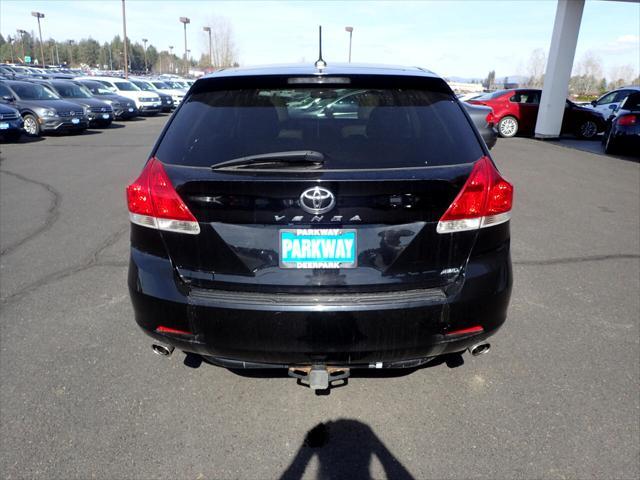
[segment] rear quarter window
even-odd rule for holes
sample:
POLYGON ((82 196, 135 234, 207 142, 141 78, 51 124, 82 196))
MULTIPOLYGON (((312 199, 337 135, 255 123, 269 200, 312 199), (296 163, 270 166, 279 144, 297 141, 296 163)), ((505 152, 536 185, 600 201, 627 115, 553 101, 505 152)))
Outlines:
POLYGON ((160 142, 155 154, 162 162, 178 165, 205 167, 243 156, 297 150, 315 150, 325 155, 324 169, 377 169, 450 165, 474 162, 484 154, 474 131, 462 109, 451 93, 415 88, 370 88, 310 87, 291 88, 197 89, 178 110, 160 142))

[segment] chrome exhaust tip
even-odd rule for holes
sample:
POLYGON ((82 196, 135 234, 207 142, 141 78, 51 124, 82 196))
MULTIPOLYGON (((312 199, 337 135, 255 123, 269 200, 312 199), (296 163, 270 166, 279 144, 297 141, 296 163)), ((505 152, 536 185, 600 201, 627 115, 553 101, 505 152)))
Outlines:
POLYGON ((468 350, 472 356, 480 356, 490 351, 491 345, 488 343, 481 343, 471 346, 468 350))
POLYGON ((171 356, 174 350, 174 348, 175 347, 162 344, 153 344, 152 347, 153 352, 159 355, 168 357, 171 356))

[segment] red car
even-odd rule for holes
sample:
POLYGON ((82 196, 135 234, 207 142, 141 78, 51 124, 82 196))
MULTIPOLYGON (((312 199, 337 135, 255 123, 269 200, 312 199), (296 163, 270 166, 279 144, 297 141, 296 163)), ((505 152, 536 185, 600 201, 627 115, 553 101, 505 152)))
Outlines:
MULTIPOLYGON (((530 134, 534 133, 542 90, 535 89, 512 89, 510 90, 501 90, 487 94, 469 101, 469 103, 490 106, 493 110, 498 131, 501 137, 514 137, 517 133, 530 134)), ((579 106, 566 99, 565 110, 562 123, 561 133, 570 133, 582 138, 588 139, 594 137, 605 129, 605 122, 601 115, 593 110, 579 106)))

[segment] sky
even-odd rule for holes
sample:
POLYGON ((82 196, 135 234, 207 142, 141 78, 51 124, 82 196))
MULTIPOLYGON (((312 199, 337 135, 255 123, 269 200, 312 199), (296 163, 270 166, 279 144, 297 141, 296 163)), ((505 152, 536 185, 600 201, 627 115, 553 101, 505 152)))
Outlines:
MULTIPOLYGON (((352 61, 358 62, 423 66, 443 76, 485 78, 489 70, 496 70, 496 77, 525 74, 532 50, 540 48, 549 51, 557 0, 449 1, 441 0, 431 1, 391 2, 358 0, 342 1, 288 1, 270 2, 247 0, 226 1, 146 0, 126 0, 127 34, 133 42, 148 38, 151 44, 164 50, 173 44, 177 53, 184 51, 183 25, 179 21, 179 16, 188 16, 192 23, 187 27, 188 45, 195 59, 208 50, 208 40, 201 28, 215 17, 226 17, 232 26, 240 65, 250 65, 314 61, 317 57, 317 25, 323 25, 323 55, 327 63, 347 61, 349 38, 343 27, 353 25, 352 61)), ((44 38, 67 39, 91 38, 103 42, 122 32, 121 0, 46 0, 42 1, 0 0, 0 32, 5 36, 15 34, 16 28, 37 31, 36 19, 29 14, 34 9, 45 14, 42 25, 44 38)), ((604 76, 608 77, 619 66, 630 65, 637 74, 640 67, 640 3, 597 0, 586 0, 574 65, 590 52, 602 60, 604 76)))

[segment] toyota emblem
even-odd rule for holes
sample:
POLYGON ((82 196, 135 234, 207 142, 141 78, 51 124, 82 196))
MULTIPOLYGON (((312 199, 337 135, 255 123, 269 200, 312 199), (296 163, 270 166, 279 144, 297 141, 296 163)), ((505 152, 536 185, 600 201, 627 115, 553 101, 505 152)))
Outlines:
POLYGON ((335 205, 335 197, 331 191, 321 187, 315 187, 305 190, 300 197, 300 204, 303 210, 309 213, 318 215, 330 211, 335 205))

